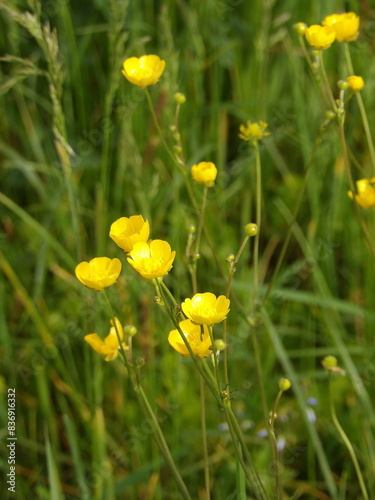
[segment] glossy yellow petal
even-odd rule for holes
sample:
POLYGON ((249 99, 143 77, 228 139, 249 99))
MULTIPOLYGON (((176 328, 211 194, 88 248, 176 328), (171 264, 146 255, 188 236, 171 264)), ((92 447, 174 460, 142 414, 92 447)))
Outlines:
POLYGON ((331 27, 334 30, 336 39, 339 42, 347 42, 354 41, 358 37, 360 20, 358 16, 353 12, 347 12, 349 13, 336 14, 330 15, 325 18, 322 23, 325 26, 331 27))
POLYGON ((312 25, 305 31, 305 36, 307 41, 312 48, 316 50, 323 50, 328 48, 334 41, 336 37, 336 33, 332 26, 328 26, 312 25))
POLYGON ((210 162, 201 162, 191 167, 191 174, 193 178, 197 183, 205 185, 207 187, 213 187, 214 183, 217 176, 217 169, 214 163, 210 162))
MULTIPOLYGON (((114 324, 112 320, 110 321, 111 327, 109 333, 103 341, 96 333, 86 335, 84 338, 87 343, 97 352, 102 355, 106 356, 105 359, 107 361, 111 361, 115 359, 118 355, 120 345, 114 324)), ((121 340, 123 340, 124 336, 123 328, 118 318, 115 318, 117 329, 121 340)), ((123 341, 122 346, 124 350, 130 349, 123 341)))
POLYGON ((126 79, 135 85, 144 88, 157 82, 164 71, 166 62, 156 55, 145 55, 139 58, 133 57, 124 60, 122 72, 126 79))
POLYGON ((192 299, 187 298, 182 304, 181 306, 184 313, 190 320, 199 325, 209 325, 219 323, 225 319, 229 313, 230 301, 223 295, 216 298, 216 296, 209 292, 204 293, 199 293, 194 295, 192 299))
POLYGON ((352 199, 354 198, 355 200, 361 207, 366 209, 375 207, 375 177, 369 179, 361 179, 356 182, 357 194, 353 195, 352 191, 348 191, 348 196, 352 199))
POLYGON ((84 261, 77 265, 75 272, 76 276, 81 283, 90 288, 97 290, 101 290, 115 283, 121 271, 122 265, 119 259, 110 259, 106 257, 97 257, 88 262, 84 261))
POLYGON ((351 91, 355 93, 358 92, 363 89, 364 85, 364 81, 362 77, 360 76, 353 75, 346 78, 346 82, 348 83, 348 87, 351 91))
POLYGON ((114 240, 116 244, 126 252, 130 252, 136 242, 147 242, 150 234, 150 229, 148 221, 145 221, 141 215, 136 215, 128 218, 127 217, 123 217, 115 221, 111 226, 109 236, 114 240))
MULTIPOLYGON (((194 354, 202 358, 208 357, 212 353, 211 346, 211 341, 207 325, 202 326, 193 323, 188 319, 179 323, 179 325, 194 354)), ((169 333, 168 340, 171 346, 182 355, 186 357, 190 357, 190 354, 177 328, 169 333)))
POLYGON ((171 250, 171 248, 168 242, 161 240, 154 240, 148 243, 140 242, 135 244, 128 256, 128 262, 140 275, 146 279, 151 279, 166 276, 172 267, 176 252, 171 250))

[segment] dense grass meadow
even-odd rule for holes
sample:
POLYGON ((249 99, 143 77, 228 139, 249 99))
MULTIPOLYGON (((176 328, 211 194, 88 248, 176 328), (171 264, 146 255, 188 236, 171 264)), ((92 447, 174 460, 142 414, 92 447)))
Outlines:
POLYGON ((375 499, 375 188, 375 155, 371 137, 375 124, 375 5, 369 0, 299 2, 295 0, 81 0, 3 0, 0 9, 0 498, 23 500, 197 500, 296 499, 339 500, 375 499), (162 279, 145 279, 127 263, 127 255, 109 236, 111 224, 119 218, 140 215, 151 225, 150 239, 167 241, 176 254, 172 269, 162 279), (180 305, 197 292, 224 295, 231 300, 227 318, 211 327, 201 327, 197 339, 214 339, 207 358, 180 355, 168 342, 169 333, 185 318, 180 305), (360 17, 359 35, 351 42, 335 42, 325 50, 314 52, 294 23, 320 24, 327 15, 352 11, 360 17), (82 285, 74 273, 79 263, 103 256, 121 261, 123 267, 116 283, 101 292, 82 285), (121 72, 125 58, 155 53, 167 63, 158 82, 144 89, 125 79, 121 72), (107 337, 113 313, 125 327, 127 350, 108 362, 83 339, 89 333, 107 337), (193 180, 189 168, 203 161, 215 163, 218 174, 211 188, 193 180), (247 141, 238 137, 241 124, 266 122, 268 135, 247 141), (339 81, 353 75, 362 76, 366 85, 358 94, 339 81), (359 179, 367 179, 365 208, 354 193, 359 179), (129 325, 138 331, 128 338, 129 325))

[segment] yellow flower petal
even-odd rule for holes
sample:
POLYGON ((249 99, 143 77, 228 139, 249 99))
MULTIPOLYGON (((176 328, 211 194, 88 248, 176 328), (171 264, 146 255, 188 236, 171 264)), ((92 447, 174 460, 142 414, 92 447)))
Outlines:
POLYGON ((122 265, 119 259, 110 259, 106 257, 100 257, 92 259, 88 262, 84 261, 77 265, 75 272, 76 276, 81 283, 90 288, 97 290, 101 290, 115 283, 121 271, 122 265))
POLYGON ((141 215, 136 215, 128 218, 127 217, 123 217, 115 221, 111 226, 109 235, 118 246, 126 252, 130 252, 136 242, 147 242, 150 234, 150 229, 148 221, 145 221, 141 215))
POLYGON ((122 73, 127 80, 136 85, 142 88, 155 84, 157 82, 164 71, 166 63, 156 55, 145 55, 139 58, 135 57, 128 58, 124 61, 122 73))
POLYGON ((193 178, 196 182, 204 185, 207 187, 213 187, 214 183, 217 176, 217 169, 214 163, 210 162, 201 162, 191 167, 191 173, 193 178))
MULTIPOLYGON (((207 325, 202 326, 193 323, 188 319, 179 323, 179 325, 194 354, 202 358, 206 358, 212 353, 211 346, 212 345, 207 325)), ((178 330, 171 330, 168 337, 169 344, 178 352, 185 357, 190 357, 190 354, 178 330)))
POLYGON ((333 14, 328 16, 323 20, 322 25, 330 27, 334 30, 336 39, 339 42, 349 42, 354 40, 358 37, 359 31, 359 25, 360 21, 358 16, 352 12, 337 14, 333 14))
POLYGON ((356 182, 357 192, 358 194, 353 195, 352 191, 348 191, 348 196, 356 201, 361 207, 366 209, 375 207, 375 177, 369 179, 361 179, 356 182))
POLYGON ((187 298, 181 305, 184 314, 193 322, 200 325, 211 325, 223 321, 227 316, 229 312, 230 302, 226 297, 222 295, 217 298, 214 294, 208 292, 204 293, 199 293, 194 295, 192 299, 187 298))
POLYGON ((135 244, 132 250, 128 255, 128 262, 140 275, 146 279, 151 279, 166 276, 172 267, 176 252, 171 250, 171 248, 168 242, 161 240, 154 240, 148 243, 140 242, 135 244))
POLYGON ((312 48, 316 50, 323 50, 328 48, 334 41, 336 37, 335 31, 332 26, 327 26, 313 25, 306 29, 305 36, 307 41, 312 48))
MULTIPOLYGON (((106 338, 103 340, 95 333, 86 335, 84 339, 95 351, 102 355, 106 356, 105 359, 106 361, 110 361, 114 360, 117 356, 119 351, 120 346, 117 334, 112 319, 110 331, 106 338)), ((120 339, 122 341, 124 337, 124 333, 123 328, 117 317, 115 320, 120 339)), ((124 350, 128 350, 129 348, 125 343, 121 343, 124 350)))
POLYGON ((265 132, 265 130, 268 126, 268 123, 262 121, 256 122, 252 122, 248 120, 245 125, 241 124, 239 128, 240 131, 239 136, 242 140, 248 141, 252 141, 254 144, 260 140, 264 137, 270 135, 270 132, 265 132))

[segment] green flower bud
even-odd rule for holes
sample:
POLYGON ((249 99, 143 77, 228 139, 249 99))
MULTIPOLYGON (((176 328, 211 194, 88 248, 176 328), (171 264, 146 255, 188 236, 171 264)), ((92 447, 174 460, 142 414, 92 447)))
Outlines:
POLYGON ((305 32, 307 28, 307 26, 306 24, 302 22, 297 22, 299 23, 295 23, 293 26, 294 31, 299 35, 303 35, 305 32))
POLYGON ((216 350, 221 351, 225 349, 227 345, 226 344, 223 339, 217 339, 215 342, 215 344, 216 350))
POLYGON ((177 104, 182 104, 186 102, 186 96, 182 93, 179 92, 174 95, 174 99, 177 104))
POLYGON ((291 382, 287 379, 285 378, 281 378, 283 379, 280 379, 278 384, 280 391, 284 391, 288 390, 291 386, 291 382))
POLYGON ((132 337, 133 336, 137 333, 137 328, 133 325, 127 325, 124 327, 124 331, 125 335, 132 337))
POLYGON ((254 223, 250 223, 245 226, 245 228, 246 234, 251 237, 255 236, 258 232, 258 226, 254 223))
POLYGON ((338 363, 337 358, 331 355, 330 355, 323 357, 322 363, 323 367, 327 369, 333 369, 337 367, 338 365, 338 363))

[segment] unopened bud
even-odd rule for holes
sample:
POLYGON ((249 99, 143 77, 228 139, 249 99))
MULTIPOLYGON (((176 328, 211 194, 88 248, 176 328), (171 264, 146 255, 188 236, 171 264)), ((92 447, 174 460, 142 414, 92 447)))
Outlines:
POLYGON ((221 351, 223 351, 226 347, 227 346, 223 339, 217 339, 215 342, 215 344, 216 350, 221 351))
POLYGON ((322 363, 323 367, 327 369, 332 369, 337 367, 338 363, 337 358, 331 355, 330 355, 323 357, 322 363))
POLYGON ((186 96, 182 93, 179 92, 174 95, 174 99, 177 104, 182 104, 186 102, 186 96))
POLYGON ((307 26, 306 24, 302 22, 297 22, 299 23, 294 24, 293 28, 296 33, 300 35, 303 35, 305 32, 307 28, 307 26))
POLYGON ((126 336, 133 337, 137 332, 137 328, 133 325, 126 325, 124 328, 124 332, 126 336))
POLYGON ((258 228, 257 224, 253 223, 250 223, 245 226, 245 228, 246 234, 251 237, 255 236, 258 232, 258 228))
POLYGON ((280 379, 278 384, 279 388, 281 391, 285 391, 289 389, 291 387, 291 383, 288 379, 284 378, 283 378, 281 379, 280 379))

